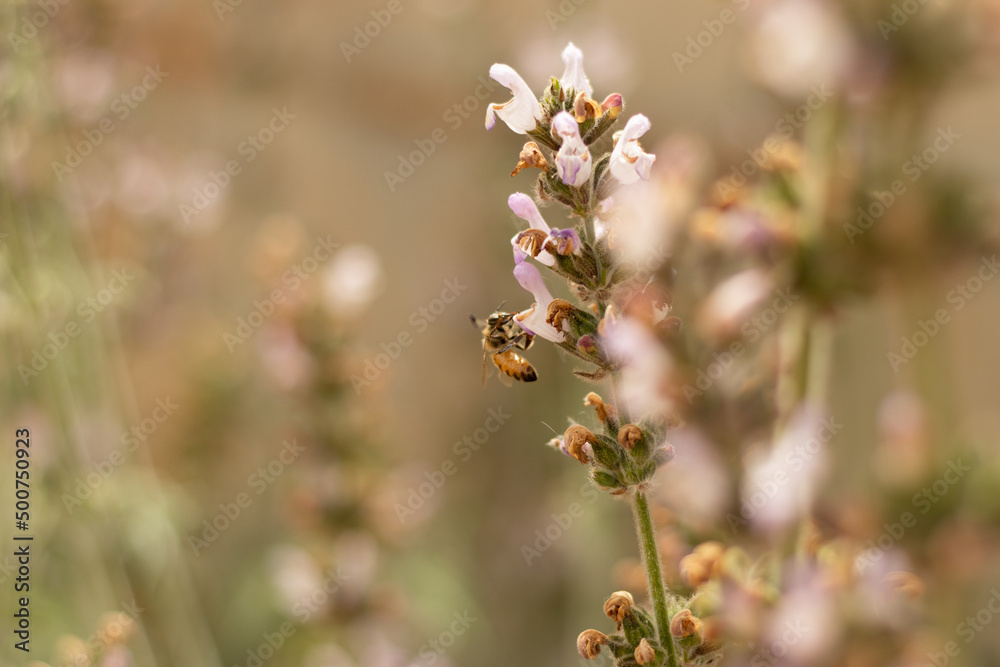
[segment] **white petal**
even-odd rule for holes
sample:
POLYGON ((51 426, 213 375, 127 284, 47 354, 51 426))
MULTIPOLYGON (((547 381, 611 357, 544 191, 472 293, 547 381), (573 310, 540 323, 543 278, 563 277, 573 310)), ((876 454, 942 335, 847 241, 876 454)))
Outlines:
POLYGON ((551 229, 544 220, 532 198, 526 194, 522 193, 514 193, 508 197, 508 204, 511 210, 520 218, 528 222, 531 228, 538 229, 549 233, 551 229))
POLYGON ((488 104, 486 119, 486 128, 491 129, 495 124, 495 120, 497 116, 502 120, 515 132, 524 134, 536 127, 537 121, 543 118, 540 103, 523 79, 509 66, 502 64, 494 64, 490 70, 490 77, 509 89, 513 95, 513 99, 503 104, 488 104))
POLYGON ((645 153, 638 144, 638 139, 649 130, 650 126, 649 120, 644 115, 638 114, 629 119, 624 130, 618 133, 617 140, 610 161, 610 170, 615 179, 624 185, 632 184, 641 179, 647 181, 655 159, 655 155, 645 153))
POLYGON ((580 187, 589 181, 592 167, 591 156, 579 133, 579 126, 575 118, 568 112, 562 111, 553 118, 552 125, 553 130, 562 139, 562 144, 556 156, 556 165, 558 174, 563 183, 575 187, 580 187))
POLYGON ((565 89, 571 88, 578 92, 585 91, 588 97, 592 97, 593 93, 593 89, 583 69, 583 52, 571 42, 570 42, 562 53, 562 58, 566 66, 560 81, 561 86, 565 89))
POLYGON ((529 332, 554 342, 562 342, 566 339, 564 333, 557 330, 545 321, 548 307, 553 300, 538 270, 534 265, 524 262, 515 267, 514 274, 519 283, 535 297, 535 305, 515 316, 515 321, 529 332))
POLYGON ((560 137, 563 141, 575 139, 578 141, 582 141, 579 131, 579 125, 573 115, 566 111, 561 111, 552 119, 552 128, 560 137))

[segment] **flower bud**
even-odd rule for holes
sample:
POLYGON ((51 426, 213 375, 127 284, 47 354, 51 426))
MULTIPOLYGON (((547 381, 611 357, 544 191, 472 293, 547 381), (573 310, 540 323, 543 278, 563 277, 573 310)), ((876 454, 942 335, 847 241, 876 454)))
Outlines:
POLYGON ((623 109, 623 99, 621 95, 617 93, 613 93, 604 100, 601 106, 604 111, 609 114, 610 119, 614 119, 619 115, 623 109))
POLYGON ((618 443, 627 450, 632 450, 636 445, 640 443, 643 437, 642 430, 637 426, 633 424, 628 424, 621 427, 618 434, 618 443))
POLYGON ((599 395, 593 392, 589 392, 585 398, 584 405, 588 407, 594 407, 597 413, 598 418, 601 422, 606 424, 609 420, 615 417, 616 412, 614 407, 605 403, 599 395))
POLYGON ((579 654, 586 659, 592 659, 599 655, 601 650, 601 645, 608 645, 609 639, 606 635, 596 630, 590 629, 584 631, 578 636, 577 647, 579 654))
POLYGON ((594 356, 598 354, 598 348, 596 338, 589 334, 580 337, 577 342, 577 349, 585 355, 594 356))
POLYGON ((568 452, 582 464, 589 464, 590 458, 584 448, 586 444, 597 442, 597 438, 590 430, 583 426, 579 425, 571 425, 565 432, 563 441, 568 452))
POLYGON ((602 490, 607 491, 612 495, 621 495, 625 493, 628 487, 614 475, 608 472, 594 468, 592 468, 590 474, 591 478, 602 490))
POLYGON ((101 617, 99 621, 97 635, 110 645, 125 642, 135 629, 135 622, 133 618, 123 612, 109 612, 101 617))
POLYGON ((652 662, 655 658, 655 651, 649 643, 644 637, 634 651, 634 657, 640 666, 652 662))
POLYGON ((511 177, 515 176, 522 170, 527 168, 536 167, 544 171, 548 169, 549 165, 546 159, 535 142, 531 141, 524 144, 519 156, 519 161, 511 174, 511 177))
POLYGON ((630 612, 634 605, 634 600, 632 595, 626 591, 619 591, 612 594, 604 604, 604 613, 610 618, 617 623, 619 630, 622 622, 630 612))
POLYGON ((700 636, 702 629, 702 621, 691 613, 689 609, 683 609, 675 614, 670 623, 670 633, 674 636, 680 638, 687 638, 700 636))
POLYGON ((89 667, 93 664, 90 649, 87 643, 82 639, 74 635, 63 635, 57 641, 55 647, 55 663, 68 664, 81 667, 89 667))
POLYGON ((679 565, 679 569, 682 580, 692 589, 696 589, 704 583, 710 580, 711 569, 698 554, 693 553, 681 558, 679 565))

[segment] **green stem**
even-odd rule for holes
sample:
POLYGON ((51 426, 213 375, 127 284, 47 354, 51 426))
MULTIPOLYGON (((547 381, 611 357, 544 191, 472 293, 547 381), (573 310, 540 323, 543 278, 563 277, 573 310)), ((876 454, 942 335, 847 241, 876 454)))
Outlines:
POLYGON ((670 619, 668 614, 665 589, 654 527, 645 494, 641 491, 637 491, 634 498, 633 508, 645 564, 649 591, 653 604, 659 640, 667 653, 666 667, 677 667, 678 665, 673 639, 670 633, 670 619))

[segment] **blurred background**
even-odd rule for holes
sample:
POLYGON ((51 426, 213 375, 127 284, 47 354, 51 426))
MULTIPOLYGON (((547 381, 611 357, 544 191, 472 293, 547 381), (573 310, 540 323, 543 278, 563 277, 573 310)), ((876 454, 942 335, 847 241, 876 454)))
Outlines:
MULTIPOLYGON (((510 99, 487 75, 494 61, 514 66, 537 94, 563 67, 558 55, 570 40, 581 48, 597 100, 615 91, 653 123, 643 145, 657 156, 658 184, 672 192, 667 214, 650 202, 644 212, 664 239, 684 224, 694 201, 716 197, 711 180, 730 175, 791 112, 798 139, 813 119, 876 151, 865 176, 870 190, 889 190, 911 156, 954 128, 911 191, 934 192, 933 201, 905 198, 878 229, 879 251, 836 262, 840 276, 866 276, 854 295, 830 305, 833 345, 828 401, 841 428, 826 453, 832 461, 822 496, 861 544, 878 536, 957 452, 976 464, 938 513, 904 536, 915 561, 936 567, 949 592, 923 620, 914 666, 983 606, 998 583, 998 485, 1000 281, 986 281, 957 309, 948 294, 974 275, 996 241, 1000 10, 993 2, 862 3, 797 0, 673 3, 585 0, 491 3, 468 0, 317 2, 48 0, 4 3, 0 328, 4 340, 3 433, 31 432, 31 654, 16 651, 6 630, 2 663, 63 665, 387 667, 413 665, 576 665, 575 635, 602 622, 601 601, 617 588, 642 589, 628 507, 593 492, 579 469, 542 445, 571 420, 590 419, 581 402, 589 387, 569 374, 574 361, 541 344, 528 353, 541 379, 533 384, 481 386, 482 338, 468 318, 531 305, 513 278, 508 238, 520 227, 504 203, 512 191, 533 192, 530 177, 507 178, 522 143, 503 126, 484 131, 485 104, 510 99), (942 307, 950 316, 913 361, 895 365, 887 356, 942 307), (824 116, 824 82, 851 113, 824 116)), ((733 537, 722 511, 664 534, 668 579, 681 586, 676 564, 700 539, 733 537)), ((1000 620, 950 664, 992 664, 1000 655, 1000 620)), ((7 627, 14 611, 14 558, 0 561, 7 627)), ((670 525, 677 509, 676 480, 665 485, 660 520, 670 525)), ((5 507, 13 506, 13 474, 0 481, 5 507)), ((3 523, 4 554, 14 530, 3 523)), ((13 441, 2 470, 13 471, 13 441)))

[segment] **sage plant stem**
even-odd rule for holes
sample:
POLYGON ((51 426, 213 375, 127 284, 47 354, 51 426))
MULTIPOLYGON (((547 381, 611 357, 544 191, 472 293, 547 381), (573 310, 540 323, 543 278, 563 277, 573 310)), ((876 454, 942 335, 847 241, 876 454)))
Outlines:
POLYGON ((667 654, 666 667, 677 667, 678 665, 673 639, 670 633, 670 619, 668 614, 665 590, 655 532, 645 492, 637 491, 634 497, 633 508, 647 575, 648 588, 653 605, 659 640, 667 654))

